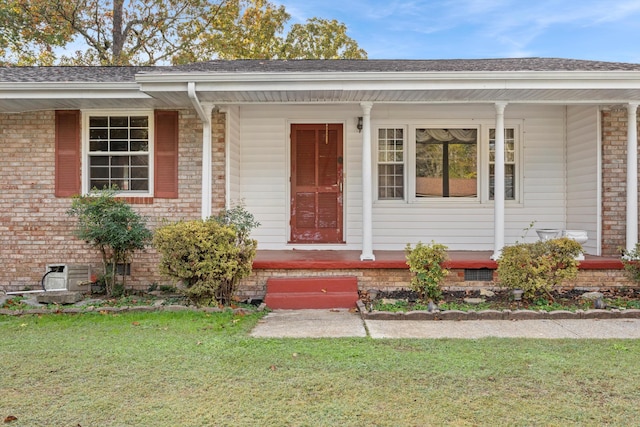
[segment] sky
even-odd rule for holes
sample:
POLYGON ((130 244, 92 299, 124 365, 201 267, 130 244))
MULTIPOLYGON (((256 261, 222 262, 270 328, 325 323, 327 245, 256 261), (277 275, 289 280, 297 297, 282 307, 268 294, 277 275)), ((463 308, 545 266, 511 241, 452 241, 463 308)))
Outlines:
POLYGON ((276 0, 272 3, 283 4, 295 23, 304 23, 308 17, 336 19, 346 24, 349 36, 368 52, 368 59, 456 59, 530 57, 548 57, 640 63, 640 0, 380 0, 276 0))

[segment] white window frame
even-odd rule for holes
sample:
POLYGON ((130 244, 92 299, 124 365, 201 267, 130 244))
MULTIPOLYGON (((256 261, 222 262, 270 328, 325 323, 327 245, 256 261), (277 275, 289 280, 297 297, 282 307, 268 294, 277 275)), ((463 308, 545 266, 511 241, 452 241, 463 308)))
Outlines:
MULTIPOLYGON (((523 144, 523 120, 505 120, 504 129, 514 129, 515 171, 515 184, 514 199, 505 199, 506 205, 522 204, 523 198, 524 177, 523 144)), ((489 203, 493 204, 494 201, 490 198, 489 190, 490 180, 489 172, 490 168, 490 129, 495 129, 495 123, 488 123, 483 125, 483 132, 482 139, 485 145, 483 150, 485 160, 482 166, 483 169, 482 174, 485 180, 482 188, 481 201, 484 203, 489 203)))
POLYGON ((99 116, 148 116, 149 148, 148 150, 149 162, 148 181, 149 179, 148 191, 118 191, 118 195, 126 197, 153 197, 154 193, 154 143, 155 139, 154 134, 154 110, 82 110, 82 143, 82 162, 82 190, 83 194, 91 194, 90 181, 89 153, 90 131, 90 117, 99 116))
POLYGON ((407 170, 409 150, 408 147, 409 143, 408 138, 408 129, 407 125, 396 125, 392 124, 388 125, 382 124, 374 127, 373 142, 373 164, 375 165, 374 180, 374 186, 375 196, 374 200, 385 203, 403 202, 407 200, 408 188, 408 183, 407 170), (379 193, 379 169, 380 165, 385 163, 379 161, 379 141, 378 136, 380 130, 387 130, 390 129, 402 129, 404 137, 403 142, 403 198, 380 198, 379 193))
MULTIPOLYGON (((441 120, 413 121, 406 123, 394 121, 376 123, 372 137, 372 160, 375 167, 374 178, 374 199, 376 204, 411 204, 437 206, 463 205, 474 206, 481 204, 491 205, 495 202, 489 198, 489 152, 490 148, 489 139, 489 129, 495 129, 495 121, 487 120, 462 119, 445 121, 441 120), (476 197, 451 197, 447 198, 429 197, 415 197, 416 187, 415 175, 416 171, 416 130, 424 128, 462 128, 478 130, 477 154, 478 176, 478 191, 476 197), (379 199, 378 146, 378 129, 404 129, 405 135, 404 170, 404 183, 405 187, 404 199, 379 199)), ((506 206, 519 206, 523 205, 524 185, 524 120, 514 119, 516 120, 505 120, 505 129, 514 129, 515 147, 515 183, 516 187, 513 200, 505 200, 506 206)))

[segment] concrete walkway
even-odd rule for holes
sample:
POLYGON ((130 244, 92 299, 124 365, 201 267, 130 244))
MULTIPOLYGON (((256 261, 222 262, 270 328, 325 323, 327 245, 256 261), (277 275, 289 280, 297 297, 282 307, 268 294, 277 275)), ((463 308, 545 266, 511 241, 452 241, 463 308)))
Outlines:
POLYGON ((475 320, 453 321, 377 320, 363 320, 358 313, 352 313, 346 310, 277 310, 270 313, 261 320, 251 333, 252 337, 271 338, 289 338, 364 337, 369 336, 374 339, 393 338, 459 338, 472 339, 490 337, 519 338, 543 338, 556 339, 560 338, 629 339, 640 339, 640 319, 601 319, 517 320, 475 320))

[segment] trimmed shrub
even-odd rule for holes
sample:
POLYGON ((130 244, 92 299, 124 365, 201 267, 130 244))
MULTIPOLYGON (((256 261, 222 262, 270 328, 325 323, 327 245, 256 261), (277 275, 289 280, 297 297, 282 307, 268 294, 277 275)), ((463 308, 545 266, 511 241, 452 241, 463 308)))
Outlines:
POLYGON ((230 305, 236 293, 239 281, 250 274, 252 270, 252 263, 256 253, 257 241, 250 239, 247 235, 251 228, 258 225, 248 212, 243 217, 251 220, 248 228, 241 229, 231 221, 222 220, 229 217, 223 213, 218 217, 205 220, 198 220, 179 222, 163 226, 156 230, 153 241, 154 245, 161 255, 160 266, 161 273, 183 283, 185 295, 196 305, 207 305, 214 304, 230 305))
POLYGON ((552 299, 551 290, 560 285, 564 280, 573 279, 577 276, 578 268, 578 262, 575 258, 582 252, 582 246, 577 242, 566 237, 541 241, 537 241, 533 243, 520 243, 510 246, 504 247, 498 261, 498 267, 497 271, 500 284, 505 287, 512 289, 523 289, 525 298, 532 299, 544 294, 552 299))
POLYGON ((441 285, 444 279, 448 274, 448 270, 441 265, 447 260, 447 246, 433 242, 429 244, 425 245, 420 242, 413 249, 409 243, 405 249, 406 258, 411 272, 414 273, 411 280, 411 288, 418 293, 420 300, 427 302, 428 300, 437 301, 442 295, 441 285))

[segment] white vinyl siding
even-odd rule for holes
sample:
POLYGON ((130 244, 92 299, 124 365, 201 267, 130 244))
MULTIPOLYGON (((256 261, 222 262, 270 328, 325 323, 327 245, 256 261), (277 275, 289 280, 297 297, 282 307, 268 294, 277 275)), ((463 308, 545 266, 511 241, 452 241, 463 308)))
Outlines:
POLYGON ((587 230, 589 240, 584 245, 586 252, 592 254, 598 254, 598 179, 598 130, 599 112, 597 107, 568 107, 567 112, 567 213, 566 229, 587 230))
MULTIPOLYGON (((263 106, 240 106, 240 197, 262 225, 251 234, 258 240, 260 249, 292 249, 288 243, 289 225, 290 123, 344 123, 344 179, 345 245, 306 245, 300 249, 361 249, 362 230, 362 162, 362 134, 356 129, 357 117, 363 114, 358 105, 307 106, 302 105, 280 106, 271 105, 267 109, 263 106)), ((506 221, 505 238, 507 245, 523 239, 524 231, 533 220, 539 228, 565 228, 566 208, 566 179, 565 106, 534 106, 508 105, 505 112, 506 127, 517 127, 521 143, 518 173, 522 188, 517 191, 521 200, 506 202, 506 221)), ((403 250, 407 243, 436 241, 447 245, 452 250, 492 250, 494 241, 494 203, 488 199, 488 181, 482 181, 486 195, 478 200, 430 203, 411 203, 407 200, 375 200, 373 207, 373 250, 403 250)), ((495 127, 495 108, 491 105, 403 105, 375 104, 372 110, 372 163, 376 165, 376 130, 385 127, 396 128, 400 122, 413 127, 439 122, 464 127, 476 126, 495 127)), ((486 154, 480 154, 480 162, 487 167, 481 174, 488 176, 488 149, 486 154)), ((538 237, 532 229, 524 239, 531 242, 538 237)), ((378 181, 375 166, 372 179, 378 181)))
POLYGON ((315 107, 293 106, 242 106, 240 111, 241 119, 241 160, 240 195, 248 209, 262 225, 252 232, 252 236, 258 240, 260 249, 284 249, 298 246, 289 244, 290 192, 290 128, 292 123, 342 123, 344 131, 343 157, 344 161, 344 230, 346 244, 332 245, 298 245, 304 249, 316 248, 359 249, 361 240, 361 136, 356 127, 356 117, 363 115, 359 106, 335 106, 315 107))
MULTIPOLYGON (((522 199, 517 202, 507 201, 505 216, 505 240, 508 245, 523 239, 524 231, 533 220, 540 227, 563 228, 565 215, 564 187, 565 179, 564 107, 534 106, 522 106, 515 105, 506 107, 505 118, 507 128, 517 126, 522 139, 520 159, 522 170, 517 172, 521 178, 522 199)), ((374 249, 400 250, 407 243, 435 241, 445 244, 452 250, 492 250, 494 242, 494 205, 492 201, 471 201, 453 204, 447 201, 434 202, 428 203, 391 203, 387 201, 375 203, 373 212, 374 224, 374 249)), ((495 127, 495 110, 492 105, 482 106, 464 106, 456 105, 418 108, 414 106, 400 106, 394 109, 389 106, 372 110, 373 120, 381 126, 397 119, 412 123, 418 123, 426 117, 432 120, 447 120, 453 124, 466 124, 480 122, 487 126, 495 127), (384 117, 379 120, 377 114, 384 117)), ((537 239, 535 232, 531 230, 523 240, 530 241, 537 239)))

